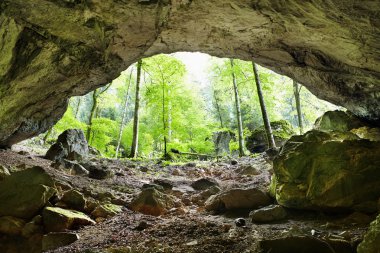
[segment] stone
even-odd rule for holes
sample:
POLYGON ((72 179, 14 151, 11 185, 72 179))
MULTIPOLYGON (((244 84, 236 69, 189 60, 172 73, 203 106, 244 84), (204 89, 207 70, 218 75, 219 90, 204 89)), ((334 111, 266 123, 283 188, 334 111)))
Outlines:
POLYGON ((253 176, 261 174, 260 173, 260 171, 255 167, 251 165, 241 165, 237 170, 236 168, 236 173, 237 173, 241 175, 253 176))
POLYGON ((324 132, 313 130, 301 136, 294 136, 284 145, 280 153, 274 160, 274 175, 272 183, 272 187, 278 203, 288 208, 323 210, 352 210, 363 202, 376 201, 380 195, 380 169, 380 143, 362 139, 350 132, 324 132))
POLYGON ((259 246, 263 252, 278 253, 334 253, 338 252, 341 253, 351 253, 355 252, 349 242, 341 241, 344 243, 335 243, 331 240, 324 240, 316 237, 308 236, 286 236, 288 237, 277 238, 263 239, 259 242, 259 246))
POLYGON ((72 210, 68 210, 56 207, 45 207, 42 213, 43 222, 45 230, 49 232, 62 232, 68 229, 76 229, 82 226, 89 225, 93 225, 96 223, 92 219, 83 213, 76 211, 72 210))
POLYGON ((271 206, 264 207, 250 212, 249 217, 251 218, 252 222, 259 223, 263 223, 276 221, 280 220, 285 219, 287 215, 287 211, 281 206, 277 205, 269 205, 271 206))
POLYGON ((22 236, 26 238, 32 237, 34 235, 40 235, 44 233, 42 223, 42 216, 40 215, 35 216, 30 222, 26 223, 21 232, 22 236))
POLYGON ((314 125, 314 129, 322 131, 338 131, 345 132, 349 131, 353 129, 359 128, 366 125, 363 121, 351 114, 351 113, 338 110, 334 111, 331 111, 325 112, 322 116, 317 119, 314 125))
POLYGON ((24 219, 30 219, 36 215, 40 210, 43 207, 47 204, 49 200, 56 192, 53 179, 47 174, 43 168, 39 167, 34 167, 21 171, 15 172, 1 181, 0 184, 0 216, 11 216, 24 219))
POLYGON ((42 251, 47 251, 56 249, 70 244, 78 240, 79 238, 78 234, 74 233, 62 232, 58 233, 49 233, 43 236, 42 239, 42 251))
POLYGON ((88 157, 89 154, 88 145, 83 132, 81 129, 69 129, 60 134, 58 138, 56 143, 52 145, 45 155, 45 158, 54 161, 61 161, 65 159, 72 161, 81 161, 88 157))
MULTIPOLYGON (((245 144, 247 149, 252 153, 259 153, 263 152, 268 149, 265 127, 263 125, 258 128, 254 129, 248 137, 246 137, 245 144)), ((291 136, 296 134, 296 133, 292 126, 288 121, 284 120, 276 121, 270 123, 277 148, 278 147, 282 146, 291 136)))
POLYGON ((359 128, 353 129, 350 131, 360 137, 362 139, 367 139, 371 141, 380 141, 380 128, 373 128, 365 126, 359 128))
POLYGON ((148 188, 141 191, 141 193, 134 198, 128 207, 132 210, 138 212, 149 215, 158 216, 165 214, 169 210, 175 206, 175 202, 173 197, 169 195, 163 193, 153 188, 148 188))
POLYGON ((101 180, 113 177, 114 176, 114 172, 110 169, 105 166, 97 165, 93 165, 89 167, 89 177, 94 179, 101 180))
POLYGON ((230 154, 230 149, 229 145, 231 141, 236 139, 235 135, 236 134, 229 130, 225 130, 223 131, 214 132, 213 135, 213 140, 215 148, 216 155, 226 155, 230 154))
POLYGON ((9 170, 5 167, 6 166, 0 165, 0 181, 4 179, 6 177, 10 175, 10 174, 9 170))
POLYGON ((233 158, 230 162, 231 165, 237 165, 238 163, 238 161, 234 159, 233 158))
POLYGON ((154 184, 144 184, 142 187, 142 189, 153 188, 154 188, 159 191, 164 192, 164 187, 160 185, 154 184))
POLYGON ((357 252, 360 253, 379 253, 380 251, 380 246, 379 248, 380 242, 380 215, 378 215, 376 219, 372 222, 371 223, 369 228, 367 232, 364 236, 363 241, 358 245, 357 252))
POLYGON ((100 217, 102 218, 106 218, 111 217, 117 214, 118 213, 122 212, 122 206, 116 205, 110 203, 106 203, 104 204, 99 205, 91 212, 91 216, 98 218, 100 217))
POLYGON ((193 182, 191 185, 195 190, 201 190, 199 191, 205 190, 211 187, 215 186, 219 187, 219 184, 215 179, 211 178, 202 178, 193 182))
POLYGON ((22 219, 10 216, 2 216, 4 217, 0 217, 0 233, 8 235, 20 235, 24 226, 26 222, 22 219))
POLYGON ((173 186, 174 188, 174 183, 168 179, 160 178, 153 180, 153 183, 161 186, 165 189, 163 190, 172 190, 173 186))
POLYGON ((238 219, 234 219, 236 220, 234 221, 236 226, 238 227, 242 227, 246 225, 246 222, 244 218, 236 218, 238 219))
POLYGON ((76 190, 72 190, 74 189, 67 191, 62 195, 61 201, 65 203, 69 207, 72 209, 80 211, 84 211, 86 204, 86 200, 83 194, 76 190))
POLYGON ((351 3, 334 0, 326 4, 316 1, 289 2, 284 6, 275 1, 260 1, 252 3, 243 1, 232 2, 225 0, 197 1, 166 1, 156 9, 154 4, 142 4, 137 1, 128 2, 112 0, 111 5, 104 1, 94 1, 90 7, 80 1, 69 0, 36 5, 34 0, 3 0, 0 32, 3 38, 0 43, 2 57, 0 63, 1 109, 0 114, 0 146, 9 147, 16 143, 44 132, 57 122, 66 110, 69 97, 86 93, 113 79, 139 58, 166 52, 187 51, 197 51, 225 57, 232 57, 244 60, 252 60, 277 72, 291 77, 296 81, 305 85, 309 90, 320 98, 345 107, 357 115, 376 121, 380 118, 378 97, 380 54, 377 49, 379 36, 377 30, 379 6, 372 1, 365 4, 351 3), (145 15, 141 22, 134 22, 143 11, 145 15), (362 22, 361 17, 365 17, 374 22, 362 22), (19 20, 27 20, 28 27, 19 20), (55 36, 40 36, 48 33, 55 36))
POLYGON ((90 175, 89 174, 89 171, 76 161, 72 161, 65 159, 56 162, 54 167, 58 165, 58 166, 62 166, 64 169, 68 169, 69 170, 71 175, 86 176, 90 175))
POLYGON ((255 188, 249 188, 245 189, 235 188, 237 189, 232 189, 220 192, 216 195, 211 196, 205 203, 205 209, 208 211, 222 212, 227 210, 240 209, 254 209, 259 207, 268 205, 272 202, 268 194, 259 189, 255 188))

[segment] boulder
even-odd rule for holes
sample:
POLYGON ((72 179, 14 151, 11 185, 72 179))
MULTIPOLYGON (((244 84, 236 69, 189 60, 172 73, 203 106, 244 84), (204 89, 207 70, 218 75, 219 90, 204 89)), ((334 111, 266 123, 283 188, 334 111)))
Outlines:
POLYGON ((371 223, 369 229, 365 235, 363 241, 358 245, 357 252, 360 253, 380 253, 380 215, 378 215, 376 219, 371 223))
POLYGON ((157 190, 154 188, 147 188, 142 190, 142 191, 138 196, 134 198, 129 206, 130 209, 134 211, 140 212, 144 214, 150 215, 157 216, 164 214, 170 209, 174 207, 174 198, 157 190))
POLYGON ((6 177, 10 175, 10 174, 9 170, 5 167, 6 166, 0 165, 0 181, 4 179, 6 177))
POLYGON ((49 232, 62 232, 68 229, 76 229, 81 226, 88 225, 92 225, 96 223, 93 220, 85 214, 78 211, 70 210, 63 209, 58 207, 45 207, 42 213, 43 222, 45 230, 49 232))
POLYGON ((63 232, 59 232, 61 233, 49 233, 43 236, 42 239, 42 250, 43 252, 56 249, 70 244, 78 240, 79 236, 75 233, 63 232))
POLYGON ((346 132, 356 128, 359 128, 366 125, 367 124, 349 112, 339 111, 341 110, 336 110, 334 111, 329 111, 325 113, 320 117, 317 119, 314 125, 314 129, 322 131, 337 131, 346 132))
MULTIPOLYGON (((248 150, 252 153, 259 153, 263 152, 268 149, 267 139, 264 125, 259 127, 253 130, 250 135, 246 138, 245 143, 248 150)), ((275 141, 277 147, 282 146, 286 140, 290 138, 291 136, 297 134, 293 128, 290 123, 284 120, 277 121, 271 122, 272 131, 275 141)))
POLYGON ((92 165, 88 168, 89 172, 89 177, 94 179, 101 180, 113 177, 114 176, 114 172, 110 169, 105 166, 97 165, 92 165))
POLYGON ((37 215, 29 222, 25 224, 25 225, 23 228, 21 233, 23 237, 27 238, 32 237, 32 236, 37 234, 38 235, 43 234, 42 217, 41 215, 37 215))
POLYGON ((281 206, 277 205, 272 205, 265 207, 252 211, 249 215, 250 219, 251 217, 252 222, 261 223, 276 221, 284 219, 287 215, 287 211, 281 206))
POLYGON ((270 198, 266 193, 261 190, 256 188, 252 188, 244 189, 237 188, 235 189, 231 189, 212 196, 205 202, 205 209, 208 211, 214 211, 218 212, 227 210, 238 209, 254 209, 259 207, 268 205, 272 202, 270 198))
POLYGON ((96 207, 91 213, 91 216, 98 218, 100 217, 102 218, 106 218, 111 217, 117 214, 118 213, 122 212, 122 206, 116 205, 109 203, 104 203, 106 204, 101 204, 96 207))
POLYGON ((239 166, 239 168, 234 171, 240 175, 244 175, 249 176, 259 175, 260 173, 259 169, 258 169, 252 165, 248 164, 244 164, 244 165, 239 166))
POLYGON ((223 130, 225 131, 221 131, 215 132, 213 134, 213 140, 215 148, 216 154, 219 155, 223 155, 230 154, 230 149, 229 145, 231 141, 236 139, 235 135, 236 134, 229 130, 223 130))
POLYGON ((45 158, 54 161, 60 161, 64 159, 75 161, 81 161, 89 156, 89 152, 88 145, 84 135, 83 131, 79 129, 70 129, 65 131, 58 137, 57 142, 50 147, 46 154, 45 158))
POLYGON ((365 126, 366 127, 355 128, 357 129, 353 129, 350 131, 363 139, 367 139, 371 141, 380 141, 380 128, 373 128, 365 126))
POLYGON ((168 179, 160 178, 153 180, 153 183, 161 186, 165 189, 163 190, 170 190, 174 187, 174 183, 168 179))
POLYGON ((219 184, 215 179, 211 178, 202 178, 193 182, 191 185, 195 190, 201 190, 199 191, 205 190, 209 188, 214 186, 219 187, 219 184))
POLYGON ((11 216, 24 219, 30 219, 36 215, 40 210, 40 209, 46 205, 48 201, 56 192, 53 179, 47 174, 43 168, 39 167, 33 167, 25 170, 13 173, 0 182, 0 216, 11 216))
POLYGON ((72 209, 80 211, 82 211, 85 209, 86 201, 86 200, 83 194, 76 190, 75 190, 71 189, 73 190, 66 191, 63 195, 61 199, 66 205, 72 209))
POLYGON ((274 160, 274 175, 272 183, 273 192, 279 204, 290 208, 324 210, 354 209, 358 204, 362 208, 369 205, 361 205, 363 202, 376 202, 380 195, 380 142, 373 142, 361 139, 351 132, 324 132, 313 130, 301 136, 293 136, 283 147, 280 153, 274 160))
POLYGON ((280 238, 270 238, 264 239, 259 242, 259 246, 263 252, 278 253, 338 253, 351 253, 355 252, 350 242, 342 240, 324 240, 316 237, 310 236, 287 236, 280 238))
POLYGON ((0 217, 0 232, 1 234, 12 235, 20 235, 25 224, 25 221, 22 219, 10 216, 3 216, 5 217, 0 217))

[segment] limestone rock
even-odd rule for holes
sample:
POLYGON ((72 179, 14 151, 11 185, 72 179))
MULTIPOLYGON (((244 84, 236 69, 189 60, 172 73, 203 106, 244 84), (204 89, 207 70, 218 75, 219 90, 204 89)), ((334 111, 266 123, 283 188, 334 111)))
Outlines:
MULTIPOLYGON (((253 130, 250 136, 246 137, 245 143, 248 150, 252 153, 258 153, 263 152, 268 149, 267 140, 266 134, 264 126, 260 126, 259 128, 253 130)), ((271 122, 272 130, 276 145, 278 147, 282 146, 286 140, 290 138, 292 135, 296 134, 293 128, 290 123, 285 120, 278 121, 271 122)))
POLYGON ((56 143, 50 147, 50 148, 47 152, 45 158, 54 161, 60 161, 64 159, 75 161, 81 161, 87 157, 89 153, 87 141, 86 140, 83 131, 79 129, 70 129, 63 132, 58 138, 56 143))
POLYGON ((42 217, 41 215, 37 215, 37 216, 33 218, 30 222, 26 223, 21 232, 22 236, 26 238, 32 237, 34 235, 38 234, 43 234, 42 217))
POLYGON ((0 233, 8 235, 20 235, 25 224, 25 221, 22 219, 9 216, 2 216, 4 217, 0 217, 0 233))
POLYGON ((259 175, 260 173, 260 171, 255 167, 251 165, 247 164, 243 165, 242 165, 237 169, 235 170, 237 174, 250 176, 259 175))
POLYGON ((230 154, 230 148, 229 146, 230 142, 236 138, 234 133, 232 131, 227 130, 223 131, 213 132, 213 140, 215 148, 216 153, 217 155, 221 155, 230 154))
POLYGON ((345 252, 349 253, 354 252, 354 250, 349 242, 342 243, 336 244, 331 241, 326 241, 315 237, 309 236, 286 236, 288 237, 279 238, 271 239, 273 238, 264 239, 259 242, 260 247, 263 252, 280 253, 328 253, 345 252))
POLYGON ((371 141, 380 141, 380 128, 373 128, 365 126, 366 127, 355 128, 357 129, 353 129, 350 131, 363 139, 367 139, 371 141))
POLYGON ((25 219, 30 219, 35 216, 42 207, 45 206, 48 201, 55 193, 54 182, 50 176, 40 167, 33 167, 25 170, 13 173, 0 182, 0 216, 12 216, 25 219))
POLYGON ((83 194, 76 190, 70 190, 66 192, 65 192, 60 200, 67 204, 67 206, 74 210, 83 211, 85 208, 86 204, 86 200, 83 194))
POLYGON ((37 5, 34 0, 3 0, 1 5, 0 30, 2 37, 0 41, 0 88, 0 122, 0 146, 8 147, 22 140, 39 134, 50 128, 65 112, 69 97, 84 94, 115 78, 138 58, 165 52, 186 51, 199 51, 222 57, 229 57, 251 60, 286 75, 303 84, 318 97, 343 106, 360 116, 375 120, 380 118, 378 94, 379 81, 378 20, 379 5, 374 1, 362 3, 333 0, 327 4, 321 1, 290 1, 285 6, 276 1, 237 1, 232 4, 238 8, 231 8, 231 1, 225 0, 195 1, 164 1, 162 5, 142 4, 137 1, 92 1, 90 6, 82 1, 47 1, 37 5), (145 17, 139 22, 135 22, 142 12, 145 17), (372 22, 362 22, 362 17, 366 17, 372 22))
POLYGON ((206 201, 205 205, 205 209, 209 211, 215 211, 217 212, 234 209, 253 209, 271 204, 271 200, 268 195, 264 192, 256 188, 252 188, 244 189, 237 188, 235 189, 231 189, 212 196, 206 201))
POLYGON ((85 214, 78 211, 64 209, 56 207, 45 207, 42 213, 43 223, 46 231, 51 232, 62 232, 68 229, 76 229, 81 226, 88 225, 92 225, 96 223, 85 214))
POLYGON ((205 190, 211 187, 215 186, 219 187, 219 183, 214 179, 212 178, 202 178, 193 182, 191 185, 195 190, 205 190))
POLYGON ((370 224, 370 228, 369 229, 365 235, 363 240, 359 245, 357 249, 357 253, 380 253, 380 249, 379 245, 380 239, 380 215, 378 215, 376 219, 370 224))
POLYGON ((134 211, 140 212, 144 214, 150 215, 157 216, 164 214, 170 209, 174 207, 174 198, 157 190, 153 188, 148 188, 143 190, 138 196, 134 198, 129 206, 130 209, 134 211))
POLYGON ((42 241, 42 251, 47 251, 56 249, 70 244, 78 240, 79 236, 75 233, 61 232, 59 233, 49 233, 43 236, 42 241))
POLYGON ((272 205, 265 207, 252 211, 249 215, 249 216, 252 220, 252 222, 262 223, 275 221, 284 219, 287 215, 287 211, 281 206, 277 205, 272 205))
POLYGON ((110 169, 105 166, 97 165, 93 165, 88 168, 89 172, 89 177, 94 179, 101 180, 113 177, 114 176, 114 172, 110 169))
POLYGON ((161 186, 166 190, 170 190, 174 187, 174 183, 168 179, 160 178, 153 180, 153 183, 161 186))
POLYGON ((302 136, 294 136, 285 144, 280 153, 274 161, 274 175, 275 192, 276 198, 279 204, 292 208, 327 210, 351 209, 355 206, 368 201, 376 201, 380 195, 380 170, 378 169, 380 165, 380 142, 372 142, 368 140, 362 140, 357 136, 349 132, 322 132, 314 130, 302 136))
POLYGON ((359 128, 366 125, 363 121, 351 114, 352 113, 337 110, 335 111, 329 111, 325 113, 315 121, 314 129, 322 131, 337 131, 346 132, 356 128, 359 128))
POLYGON ((122 211, 122 207, 118 205, 116 205, 109 203, 104 203, 106 204, 101 204, 96 207, 91 213, 91 216, 98 218, 100 217, 102 218, 106 218, 111 217, 122 211))
POLYGON ((6 177, 10 175, 10 174, 9 170, 5 167, 6 166, 0 165, 0 181, 4 179, 6 177))

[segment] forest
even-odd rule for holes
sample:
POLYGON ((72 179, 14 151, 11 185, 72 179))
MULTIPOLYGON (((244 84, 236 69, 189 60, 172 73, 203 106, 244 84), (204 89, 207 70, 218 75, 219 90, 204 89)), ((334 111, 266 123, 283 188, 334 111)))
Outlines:
POLYGON ((250 155, 249 151, 244 144, 245 139, 254 131, 264 124, 257 88, 257 82, 261 82, 261 89, 267 116, 273 122, 284 120, 288 122, 295 132, 302 133, 312 128, 316 119, 326 111, 339 108, 317 98, 304 87, 287 77, 255 64, 255 68, 258 75, 256 80, 252 62, 230 59, 223 59, 209 56, 201 58, 191 57, 191 53, 178 53, 170 55, 159 55, 143 59, 122 72, 119 77, 110 83, 84 96, 71 98, 66 112, 61 120, 46 133, 33 140, 51 144, 64 131, 71 128, 81 129, 85 132, 89 145, 97 149, 103 156, 111 158, 124 158, 128 157, 153 158, 163 157, 172 149, 187 153, 215 155, 215 146, 212 135, 217 132, 233 131, 234 137, 230 144, 230 155, 250 155), (194 61, 201 59, 204 67, 201 81, 190 74, 181 58, 191 58, 187 65, 194 68, 194 61), (139 114, 136 152, 132 154, 132 145, 134 134, 134 115, 139 114), (241 138, 243 143, 239 144, 241 138))

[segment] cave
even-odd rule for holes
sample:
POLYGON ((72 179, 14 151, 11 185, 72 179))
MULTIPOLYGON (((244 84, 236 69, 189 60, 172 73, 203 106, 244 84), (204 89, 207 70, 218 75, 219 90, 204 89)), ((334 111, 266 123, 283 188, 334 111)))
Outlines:
MULTIPOLYGON (((178 52, 202 52, 214 56, 252 61, 303 84, 317 97, 348 109, 352 121, 374 128, 380 126, 380 5, 378 0, 357 1, 353 0, 342 1, 264 0, 110 0, 0 0, 0 149, 9 150, 13 145, 47 131, 65 114, 70 97, 83 95, 109 83, 131 65, 141 59, 163 53, 168 54, 178 52)), ((371 195, 371 211, 379 207, 373 208, 373 199, 379 199, 378 189, 380 161, 378 157, 380 145, 378 141, 354 140, 350 136, 320 135, 313 132, 302 137, 294 137, 293 141, 306 144, 293 149, 305 156, 311 155, 298 150, 313 150, 332 161, 346 158, 325 154, 331 147, 324 143, 315 148, 308 139, 316 138, 323 141, 333 139, 344 144, 353 142, 347 148, 354 158, 349 162, 369 167, 373 177, 356 172, 360 179, 351 185, 357 190, 368 181, 362 191, 371 195)), ((353 252, 354 246, 340 244, 339 240, 344 237, 343 231, 337 238, 322 242, 309 236, 292 238, 294 246, 290 245, 288 251, 293 252, 299 244, 314 244, 327 252, 353 252)), ((278 203, 290 208, 295 206, 317 212, 321 210, 334 213, 341 208, 339 200, 333 203, 340 208, 311 200, 302 206, 297 204, 307 196, 301 194, 296 196, 277 198, 278 203)), ((265 247, 270 252, 273 244, 279 253, 285 244, 281 240, 273 242, 266 238, 265 247)), ((284 161, 274 161, 279 176, 288 177, 284 161)), ((277 187, 289 188, 290 195, 303 186, 276 182, 277 187)), ((206 222, 204 226, 209 233, 221 233, 222 228, 216 228, 206 222)), ((27 178, 30 173, 39 175, 40 171, 35 168, 20 175, 27 178)), ((374 238, 379 239, 378 226, 369 231, 374 238)), ((43 176, 36 178, 50 187, 51 181, 43 176)), ((152 187, 151 194, 161 195, 160 191, 152 187)), ((304 177, 321 176, 313 171, 304 177)), ((258 197, 256 190, 245 194, 258 197)), ((219 242, 228 248, 229 240, 219 242)), ((197 241, 190 241, 187 246, 197 245, 197 241)), ((133 252, 131 248, 124 251, 106 251, 111 252, 133 252)), ((268 202, 267 196, 261 198, 263 204, 268 202)), ((52 192, 47 192, 46 199, 53 196, 52 192)), ((86 220, 86 225, 92 225, 93 221, 86 220)), ((225 209, 227 204, 223 203, 220 208, 225 209)), ((340 171, 332 171, 341 177, 340 171)), ((323 176, 317 180, 329 180, 323 176)), ((170 223, 166 228, 176 227, 170 223)), ((347 205, 348 209, 357 202, 347 205)), ((46 207, 43 212, 52 211, 46 207)), ((311 249, 306 247, 305 252, 311 249)))

